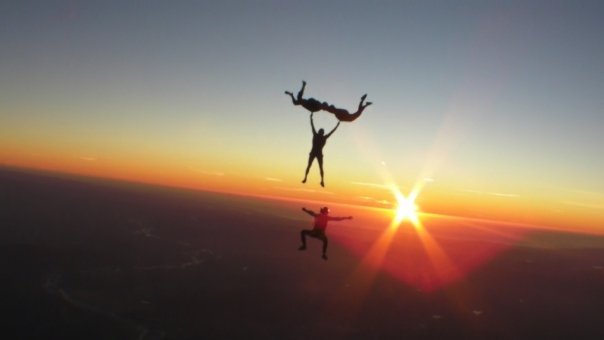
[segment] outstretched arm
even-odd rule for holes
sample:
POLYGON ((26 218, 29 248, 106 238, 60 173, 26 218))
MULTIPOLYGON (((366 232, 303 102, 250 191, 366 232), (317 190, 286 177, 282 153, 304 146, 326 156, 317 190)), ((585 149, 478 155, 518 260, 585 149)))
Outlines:
POLYGON ((317 133, 317 132, 314 125, 313 118, 314 112, 312 112, 310 116, 310 121, 312 130, 314 135, 318 134, 317 133))
POLYGON ((348 216, 344 217, 329 217, 329 219, 335 221, 339 221, 351 219, 354 217, 351 216, 348 216))
POLYGON ((339 120, 337 124, 326 136, 326 138, 329 138, 336 130, 339 126, 340 124, 339 120))
POLYGON ((305 208, 304 206, 302 209, 302 210, 308 214, 314 217, 315 215, 316 217, 316 213, 310 210, 305 208))

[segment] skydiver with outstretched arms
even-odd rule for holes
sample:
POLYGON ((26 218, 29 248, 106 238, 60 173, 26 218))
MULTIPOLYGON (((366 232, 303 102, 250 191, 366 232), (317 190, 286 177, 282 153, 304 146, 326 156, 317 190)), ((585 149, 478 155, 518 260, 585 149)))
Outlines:
POLYGON ((308 174, 312 164, 315 158, 317 159, 319 166, 321 178, 320 186, 324 187, 324 181, 323 158, 323 148, 325 145, 327 140, 335 131, 338 127, 340 123, 339 120, 335 127, 325 136, 324 131, 321 127, 317 132, 314 125, 313 119, 314 111, 310 116, 310 121, 313 135, 312 144, 312 148, 309 154, 308 162, 304 178, 301 183, 306 183, 308 174))
POLYGON ((301 209, 308 214, 314 217, 314 224, 313 229, 306 229, 301 231, 301 241, 302 243, 298 250, 306 250, 306 236, 308 236, 319 239, 323 242, 322 253, 322 257, 325 261, 328 259, 327 255, 328 239, 325 232, 329 221, 340 221, 348 219, 352 219, 352 216, 342 217, 333 217, 329 216, 329 207, 324 207, 320 209, 320 213, 318 214, 311 210, 307 209, 304 207, 301 209))
POLYGON ((351 122, 357 119, 362 113, 366 107, 372 104, 371 102, 364 103, 367 96, 367 93, 362 96, 356 112, 355 113, 351 113, 347 110, 335 107, 335 106, 326 102, 321 102, 311 97, 306 99, 303 98, 306 82, 302 80, 302 87, 299 91, 296 97, 294 97, 293 93, 285 90, 285 94, 290 96, 294 105, 300 105, 302 106, 312 113, 322 110, 334 114, 339 121, 351 122))

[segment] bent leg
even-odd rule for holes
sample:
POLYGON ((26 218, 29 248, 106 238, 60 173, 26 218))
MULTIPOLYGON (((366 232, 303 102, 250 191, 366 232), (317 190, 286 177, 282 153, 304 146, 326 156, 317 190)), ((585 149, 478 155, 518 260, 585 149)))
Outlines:
POLYGON ((364 94, 361 98, 361 99, 358 106, 358 110, 362 110, 361 109, 363 106, 364 102, 365 98, 366 100, 367 94, 364 94))
POLYGON ((306 237, 310 232, 310 230, 302 230, 300 234, 301 236, 301 241, 302 245, 299 248, 299 250, 305 250, 306 248, 306 237))
POLYGON ((357 112, 359 116, 361 116, 360 115, 366 107, 371 105, 372 103, 373 102, 368 102, 365 104, 364 102, 367 96, 367 94, 364 94, 361 98, 361 100, 358 107, 357 112))

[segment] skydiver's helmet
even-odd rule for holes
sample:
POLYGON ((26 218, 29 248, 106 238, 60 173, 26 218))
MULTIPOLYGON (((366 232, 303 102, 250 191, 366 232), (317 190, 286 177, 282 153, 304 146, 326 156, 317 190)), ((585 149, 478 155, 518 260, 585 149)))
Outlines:
POLYGON ((329 213, 329 209, 328 207, 324 207, 320 209, 320 212, 323 214, 327 214, 329 213))

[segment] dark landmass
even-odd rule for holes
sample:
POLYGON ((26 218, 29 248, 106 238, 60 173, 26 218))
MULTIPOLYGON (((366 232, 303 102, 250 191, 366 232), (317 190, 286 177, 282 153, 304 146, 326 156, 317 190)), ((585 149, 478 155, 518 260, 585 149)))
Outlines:
MULTIPOLYGON (((359 269, 360 257, 337 242, 331 242, 329 262, 320 260, 319 242, 310 242, 307 252, 297 252, 299 229, 309 227, 310 222, 297 205, 241 197, 98 180, 90 180, 0 169, 0 264, 3 269, 4 338, 108 339, 284 338, 288 339, 381 338, 604 338, 604 248, 565 245, 558 240, 597 239, 577 244, 602 244, 601 237, 560 233, 534 232, 524 241, 503 251, 461 279, 434 291, 426 292, 383 271, 376 272, 369 285, 363 280, 372 274, 359 269), (555 247, 530 246, 551 239, 557 240, 555 247)), ((449 247, 465 247, 468 240, 434 236, 446 252, 449 247)), ((334 240, 345 236, 345 230, 329 227, 334 240)), ((352 238, 352 242, 367 243, 372 241, 352 238)))

